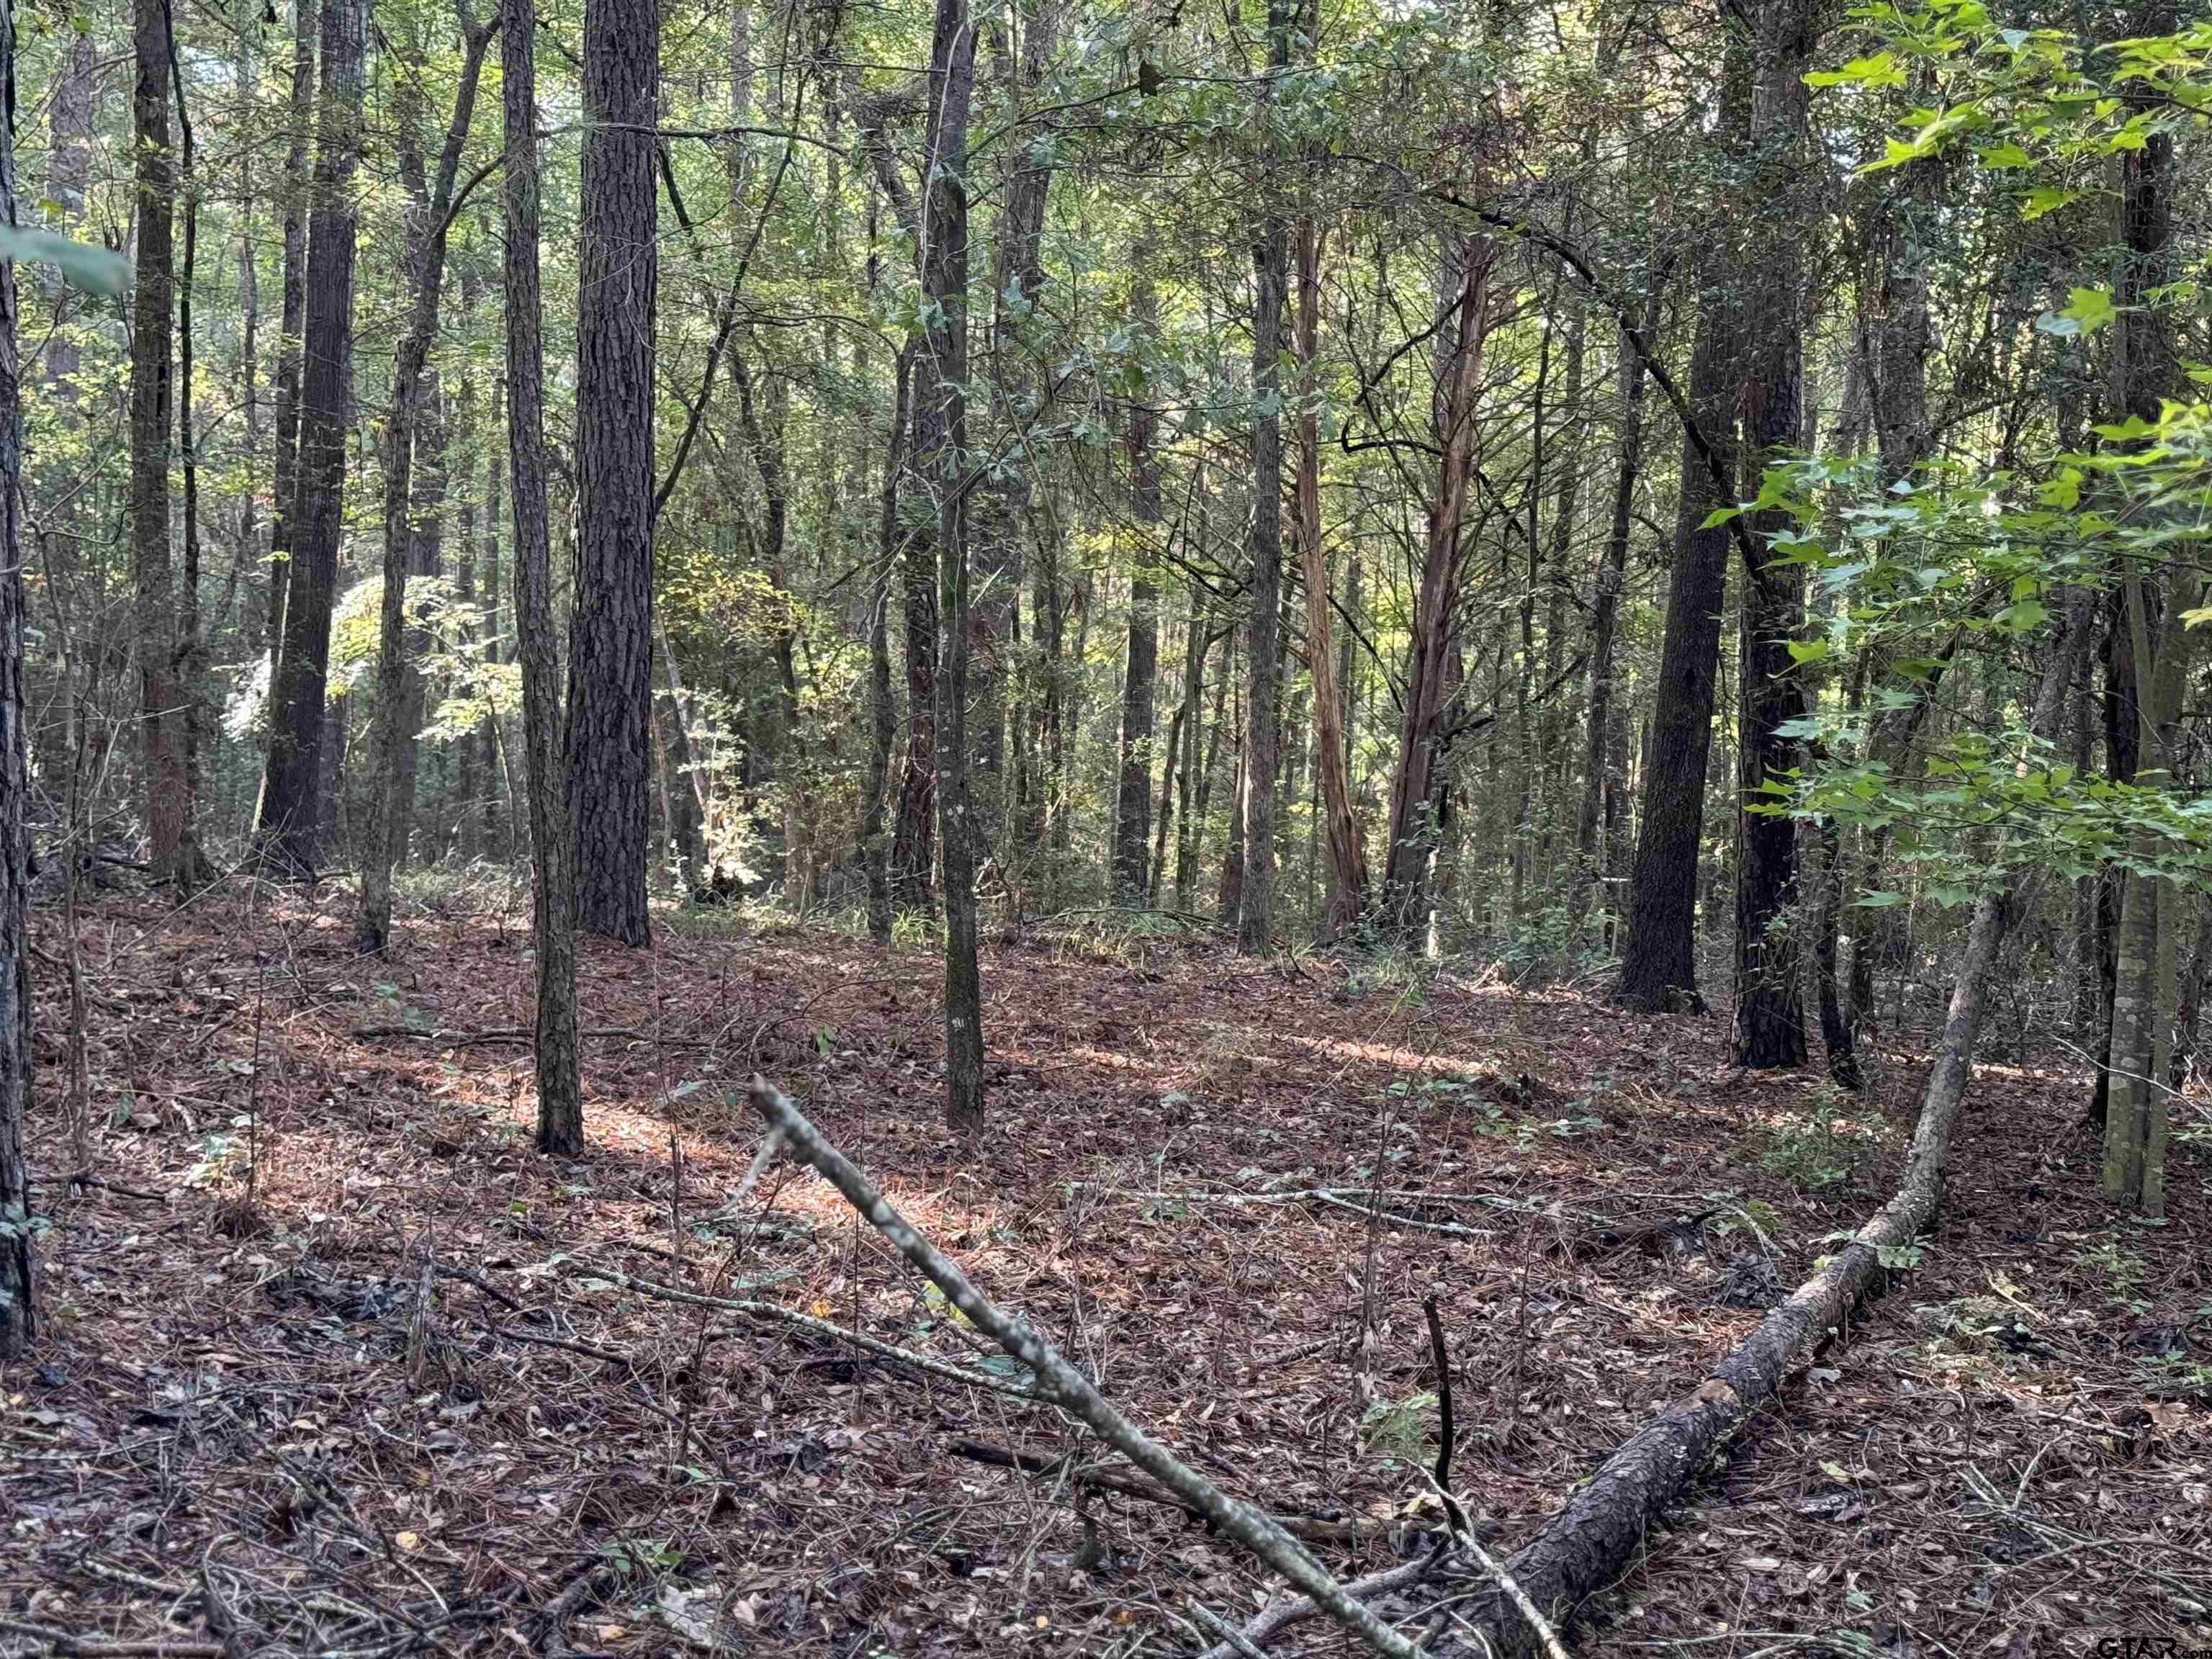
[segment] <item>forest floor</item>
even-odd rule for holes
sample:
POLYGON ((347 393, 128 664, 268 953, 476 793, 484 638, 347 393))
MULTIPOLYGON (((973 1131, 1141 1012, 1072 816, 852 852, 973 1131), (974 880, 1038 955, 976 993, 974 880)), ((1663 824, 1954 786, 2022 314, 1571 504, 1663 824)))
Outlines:
MULTIPOLYGON (((766 1319, 653 1297, 603 1274, 769 1301, 987 1374, 1008 1375, 817 1177, 779 1164, 735 1206, 759 1126, 729 1084, 765 1072, 997 1298, 1029 1314, 1133 1419, 1242 1498, 1304 1521, 1322 1559, 1348 1575, 1420 1548, 1436 1415, 1422 1297, 1440 1298, 1462 1431, 1452 1474, 1511 1548, 1656 1407, 1684 1392, 1892 1188, 1921 1083, 1914 1054, 1885 1056, 1878 1117, 1813 1077, 1735 1071, 1723 1017, 1635 1019, 1589 998, 1442 974, 1419 982, 1346 962, 1254 963, 1200 939, 1097 933, 995 943, 985 956, 989 1131, 972 1149, 942 1132, 938 965, 838 935, 679 918, 650 952, 585 948, 586 1157, 570 1164, 534 1152, 527 1044, 494 1036, 528 1025, 523 925, 459 914, 416 918, 386 963, 351 954, 347 904, 263 894, 170 911, 119 897, 83 915, 90 1184, 72 1183, 62 918, 40 913, 34 1150, 50 1322, 38 1357, 0 1381, 0 1651, 203 1654, 599 1653, 1163 1655, 1191 1650, 1190 1602, 1241 1621, 1271 1587, 1230 1545, 1158 1503, 974 1460, 963 1443, 1052 1459, 1082 1447, 1054 1411, 877 1360, 766 1319)), ((2089 1654, 2112 1634, 2212 1646, 2212 1269, 2203 1142, 2177 1142, 2164 1231, 2120 1224, 2097 1200, 2080 1064, 2056 1049, 1978 1070, 1940 1232, 1686 1499, 1578 1628, 1583 1653, 2089 1654)), ((1279 1652, 1343 1652, 1342 1640, 1308 1625, 1279 1652)))

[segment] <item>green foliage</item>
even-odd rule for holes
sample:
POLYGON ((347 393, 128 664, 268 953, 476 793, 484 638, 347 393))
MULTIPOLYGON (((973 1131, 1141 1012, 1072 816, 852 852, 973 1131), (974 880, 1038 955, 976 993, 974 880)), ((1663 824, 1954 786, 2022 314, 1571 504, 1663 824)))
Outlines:
POLYGON ((1428 1437, 1427 1419, 1437 1404, 1437 1395, 1421 1392, 1398 1401, 1380 1396, 1370 1402, 1361 1418, 1358 1432, 1363 1450, 1388 1464, 1413 1465, 1422 1462, 1428 1437))
POLYGON ((1861 1178, 1872 1149, 1859 1125, 1844 1115, 1844 1104, 1831 1089, 1819 1090, 1810 1112, 1788 1114, 1779 1121, 1756 1131, 1760 1167, 1808 1192, 1817 1192, 1852 1183, 1861 1178))

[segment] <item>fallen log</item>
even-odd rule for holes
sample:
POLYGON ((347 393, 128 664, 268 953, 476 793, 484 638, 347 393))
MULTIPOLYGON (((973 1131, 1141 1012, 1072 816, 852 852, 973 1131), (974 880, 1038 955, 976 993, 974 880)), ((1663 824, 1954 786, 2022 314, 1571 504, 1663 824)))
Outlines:
MULTIPOLYGON (((1903 1179, 1895 1195, 1716 1367, 1706 1381, 1629 1438, 1504 1566, 1506 1574, 1556 1627, 1565 1629, 1585 1601, 1615 1581, 1643 1538, 1698 1471, 1778 1390, 1801 1358, 1837 1339, 1850 1310, 1884 1279, 1884 1253, 1911 1246, 1936 1218, 1991 972, 2013 915, 2021 908, 2009 890, 1986 890, 1976 903, 1935 1065, 1929 1077, 1903 1179)), ((2056 729, 2064 694, 2087 638, 2085 599, 2070 593, 2061 640, 2047 659, 2031 714, 2031 731, 2046 740, 2056 729)), ((1476 1627, 1498 1654, 1520 1659, 1540 1652, 1540 1636, 1496 1582, 1455 1610, 1457 1620, 1476 1627)), ((1296 1601, 1276 1603, 1243 1627, 1240 1638, 1255 1647, 1288 1622, 1281 1612, 1296 1601)), ((1447 1635, 1437 1654, 1475 1650, 1447 1635)), ((1205 1659, 1231 1659, 1237 1650, 1226 1643, 1209 1650, 1205 1659)))

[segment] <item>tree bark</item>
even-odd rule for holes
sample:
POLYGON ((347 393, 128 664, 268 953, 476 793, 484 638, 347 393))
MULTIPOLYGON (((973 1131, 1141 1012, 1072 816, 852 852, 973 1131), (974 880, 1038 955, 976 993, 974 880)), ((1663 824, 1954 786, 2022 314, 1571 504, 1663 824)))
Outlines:
POLYGON ((1488 283, 1496 251, 1486 237, 1471 235, 1453 245, 1442 287, 1451 303, 1452 319, 1439 335, 1437 386, 1431 403, 1439 461, 1428 502, 1424 561, 1415 601, 1399 744, 1392 785, 1381 921, 1404 943, 1419 942, 1427 919, 1429 877, 1443 830, 1438 817, 1447 710, 1456 678, 1452 671, 1454 627, 1464 571, 1462 532, 1477 432, 1474 413, 1486 343, 1492 315, 1488 283))
MULTIPOLYGON (((1248 626, 1248 690, 1241 805, 1243 863, 1237 921, 1239 950, 1246 955, 1264 954, 1269 946, 1274 866, 1274 792, 1278 756, 1277 685, 1280 629, 1282 420, 1279 353, 1289 275, 1288 227, 1278 208, 1266 209, 1252 251, 1255 279, 1253 325, 1253 516, 1249 540, 1252 568, 1248 626)), ((1279 82, 1290 65, 1298 9, 1291 0, 1268 0, 1268 68, 1261 87, 1261 190, 1272 192, 1277 147, 1272 114, 1279 82)))
POLYGON ((972 640, 968 544, 967 314, 969 248, 965 176, 975 40, 966 0, 937 0, 932 48, 931 105, 927 132, 927 177, 921 258, 922 291, 928 305, 917 356, 915 395, 916 477, 936 499, 939 635, 935 736, 936 785, 945 890, 946 1122, 955 1134, 979 1136, 984 1115, 976 878, 979 860, 969 781, 967 716, 972 640))
MULTIPOLYGON (((401 77, 395 87, 401 179, 410 198, 404 267, 411 292, 408 319, 395 356, 391 405, 384 440, 382 592, 377 675, 378 720, 354 945, 362 954, 381 956, 389 946, 394 867, 403 860, 410 830, 419 732, 424 711, 421 629, 410 627, 408 577, 428 574, 425 539, 436 532, 416 509, 416 448, 433 413, 434 374, 425 369, 437 329, 445 271, 447 220, 462 149, 467 140, 490 28, 469 27, 464 13, 465 54, 450 119, 438 159, 434 184, 426 177, 420 141, 421 98, 412 77, 401 77)), ((443 507, 443 424, 433 445, 440 453, 433 515, 443 507)))
MULTIPOLYGON (((1735 414, 1742 379, 1742 301, 1717 253, 1708 252, 1699 269, 1698 313, 1686 392, 1692 416, 1711 453, 1711 467, 1692 434, 1684 434, 1675 540, 1653 714, 1644 815, 1632 883, 1629 925, 1616 1000, 1630 1006, 1658 1012, 1680 1004, 1703 1011, 1696 984, 1695 930, 1698 865, 1730 532, 1703 522, 1722 501, 1713 471, 1732 478, 1736 468, 1735 414)), ((1753 45, 1740 30, 1731 33, 1725 62, 1717 141, 1724 155, 1741 153, 1750 122, 1753 45)))
MULTIPOLYGON (((1589 678, 1585 727, 1583 785, 1577 816, 1575 911, 1586 915, 1595 894, 1598 878, 1600 824, 1614 702, 1620 598, 1625 586, 1635 490, 1642 460, 1643 358, 1620 328, 1616 349, 1620 410, 1617 431, 1615 472, 1607 544, 1596 581, 1591 612, 1589 678)), ((1643 337, 1654 337, 1662 319, 1664 270, 1654 271, 1642 319, 1643 337)))
POLYGON ((534 51, 537 26, 534 0, 502 0, 501 50, 504 129, 504 265, 507 375, 517 649, 521 665, 533 873, 534 1036, 538 1093, 537 1145, 547 1153, 574 1158, 584 1145, 576 1031, 574 839, 559 794, 562 775, 558 659, 551 583, 543 414, 542 315, 539 275, 540 215, 534 51))
MULTIPOLYGON (((1131 402, 1127 413, 1127 449, 1131 483, 1130 516, 1134 543, 1118 746, 1117 787, 1112 854, 1112 878, 1116 897, 1124 903, 1145 902, 1148 890, 1147 849, 1151 836, 1151 785, 1158 665, 1158 592, 1156 572, 1162 550, 1154 544, 1163 523, 1157 410, 1141 398, 1131 402)), ((1157 296, 1141 247, 1133 257, 1135 276, 1131 312, 1134 329, 1147 340, 1158 332, 1157 296)))
POLYGON ((169 471, 173 420, 173 327, 176 298, 173 216, 178 183, 172 133, 172 52, 165 0, 137 0, 134 28, 136 72, 133 114, 137 251, 130 368, 131 509, 136 591, 135 617, 141 698, 140 726, 147 782, 149 861, 157 879, 175 883, 179 899, 190 896, 187 883, 199 873, 191 841, 191 802, 187 757, 189 707, 180 673, 180 641, 173 562, 169 471))
POLYGON ((899 498, 911 412, 911 386, 915 344, 911 339, 901 349, 894 364, 895 397, 879 501, 878 574, 871 593, 869 623, 871 705, 871 745, 860 827, 861 851, 866 871, 868 927, 872 941, 887 949, 892 938, 893 912, 890 855, 883 823, 896 729, 896 712, 891 678, 888 620, 892 571, 900 562, 899 498))
POLYGON ((294 52, 289 104, 289 145, 285 168, 280 338, 276 369, 276 453, 273 473, 270 582, 266 643, 273 683, 281 658, 292 556, 296 540, 295 514, 299 470, 302 350, 307 302, 307 229, 312 202, 309 176, 309 149, 316 57, 317 0, 294 0, 294 52))
POLYGON ((650 941, 647 883, 650 836, 654 451, 654 337, 657 283, 656 123, 659 112, 659 0, 588 0, 585 15, 583 95, 586 126, 582 158, 576 424, 581 540, 570 660, 566 750, 567 811, 576 839, 579 927, 632 947, 650 941))
MULTIPOLYGON (((1771 508, 1749 516, 1751 561, 1746 571, 1740 613, 1736 934, 1736 1060, 1746 1068, 1790 1068, 1807 1060, 1799 939, 1790 914, 1798 896, 1798 832, 1795 818, 1773 811, 1800 757, 1799 741, 1787 731, 1805 712, 1804 683, 1790 648, 1805 625, 1802 566, 1784 563, 1769 539, 1793 522, 1787 512, 1771 508)), ((1742 500, 1756 496, 1765 467, 1805 439, 1802 230, 1792 205, 1805 201, 1808 97, 1802 77, 1817 29, 1812 0, 1770 0, 1761 18, 1760 70, 1752 137, 1756 151, 1757 250, 1747 284, 1746 376, 1739 398, 1743 423, 1742 500)))
MULTIPOLYGON (((21 519, 22 430, 16 275, 13 263, 0 262, 0 1362, 23 1358, 38 1332, 28 1155, 25 1131, 33 1073, 31 988, 28 969, 30 841, 27 823, 30 790, 24 685, 24 595, 21 519)), ((18 224, 13 125, 0 120, 0 223, 18 224)), ((15 7, 0 5, 0 87, 15 87, 16 47, 15 7)))
POLYGON ((1364 869, 1352 803, 1342 700, 1329 605, 1333 582, 1323 541, 1321 514, 1318 398, 1321 228, 1310 217, 1299 225, 1295 340, 1301 372, 1296 522, 1305 599, 1306 653, 1311 677, 1316 766, 1328 862, 1328 899, 1317 932, 1323 945, 1345 937, 1358 928, 1363 907, 1364 869))
POLYGON ((322 833, 326 687, 331 613, 343 526, 346 441, 351 416, 351 331, 357 228, 352 185, 360 158, 365 0, 324 0, 321 21, 321 88, 310 226, 296 500, 293 514, 283 647, 273 693, 270 746, 255 823, 262 858, 282 873, 313 879, 322 833))

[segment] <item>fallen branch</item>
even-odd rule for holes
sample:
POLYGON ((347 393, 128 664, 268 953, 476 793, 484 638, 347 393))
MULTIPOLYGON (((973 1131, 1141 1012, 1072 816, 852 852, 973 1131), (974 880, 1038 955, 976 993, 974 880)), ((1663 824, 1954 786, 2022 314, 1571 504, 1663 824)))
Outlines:
POLYGON ((27 1636, 46 1644, 46 1651, 58 1655, 84 1656, 168 1656, 170 1659, 222 1659, 227 1650, 222 1644, 197 1640, 158 1638, 107 1641, 80 1637, 70 1632, 25 1620, 0 1616, 0 1631, 27 1636))
POLYGON ((636 1278, 607 1267, 563 1258, 556 1266, 566 1277, 599 1279, 650 1298, 718 1310, 758 1320, 780 1323, 860 1349, 905 1366, 945 1380, 1021 1399, 1036 1398, 1034 1390, 1023 1384, 963 1368, 772 1304, 713 1296, 636 1278))
POLYGON ((1283 1576, 1373 1651, 1391 1659, 1416 1659, 1419 1650, 1334 1578, 1270 1517, 1231 1498, 1132 1424, 1022 1318, 1008 1315, 981 1295, 960 1268, 902 1217, 840 1152, 829 1144, 789 1099, 757 1074, 750 1084, 753 1103, 770 1128, 782 1132, 796 1159, 812 1167, 926 1276, 968 1320, 1032 1371, 1036 1395, 1081 1419, 1136 1466, 1208 1518, 1224 1535, 1283 1576))
MULTIPOLYGON (((2011 918, 2019 908, 2009 891, 1994 889, 1977 900, 1934 1066, 1929 1072, 1905 1173, 1897 1193, 1715 1368, 1706 1381, 1626 1441, 1506 1565, 1502 1571, 1545 1618, 1564 1626, 1588 1598, 1611 1584, 1668 1506, 1711 1457, 1776 1395, 1802 1357, 1838 1338, 1850 1311, 1882 1280, 1884 1252, 1907 1247, 1934 1222, 1948 1164, 1951 1137, 1963 1102, 1989 982, 2011 918)), ((2048 654, 2033 708, 2030 730, 2046 739, 2056 728, 2065 690, 2086 641, 2086 602, 2078 592, 2069 595, 2064 633, 2048 654)), ((1540 1643, 1503 1589, 1490 1591, 1466 1613, 1504 1655, 1529 1655, 1540 1643)))
MULTIPOLYGON (((404 1025, 389 1024, 354 1028, 349 1034, 356 1039, 401 1038, 434 1042, 448 1047, 463 1047, 489 1043, 531 1043, 536 1041, 536 1032, 527 1028, 506 1028, 472 1031, 453 1029, 427 1029, 404 1025)), ((578 1037, 653 1042, 670 1048, 712 1048, 713 1040, 680 1037, 623 1028, 579 1030, 578 1037)))
MULTIPOLYGON (((1109 1492, 1141 1501, 1178 1509, 1196 1518, 1206 1519, 1202 1510, 1156 1484, 1104 1469, 1078 1468, 1069 1476, 1075 1485, 1092 1490, 1109 1492)), ((1019 1451, 972 1440, 954 1440, 949 1449, 954 1455, 986 1465, 1037 1474, 1056 1473, 1066 1459, 1019 1451)), ((1375 1536, 1377 1529, 1355 1522, 1329 1522, 1311 1517, 1276 1515, 1273 1519, 1285 1532, 1308 1542, 1348 1542, 1375 1536)))

